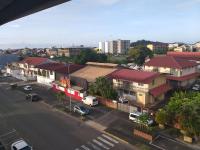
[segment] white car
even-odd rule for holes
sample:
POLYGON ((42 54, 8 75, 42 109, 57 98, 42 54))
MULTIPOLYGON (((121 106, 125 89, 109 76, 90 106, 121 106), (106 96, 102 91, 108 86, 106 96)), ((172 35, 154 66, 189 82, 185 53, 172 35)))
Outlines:
MULTIPOLYGON (((129 114, 129 120, 130 120, 137 123, 141 123, 139 119, 138 119, 140 115, 144 114, 143 113, 136 111, 137 112, 133 112, 129 114)), ((149 118, 147 121, 147 126, 149 126, 153 124, 155 122, 153 120, 149 118)))
POLYGON ((192 90, 199 91, 200 89, 200 85, 196 84, 192 87, 192 90))
POLYGON ((96 97, 92 96, 87 96, 82 99, 83 103, 90 106, 94 106, 98 105, 99 102, 98 101, 96 97))
POLYGON ((32 91, 32 87, 28 85, 24 87, 24 90, 27 91, 32 91))
POLYGON ((28 143, 23 140, 21 140, 14 142, 11 146, 11 150, 33 150, 32 147, 27 144, 28 143))
POLYGON ((127 98, 121 97, 119 99, 119 103, 123 103, 122 104, 130 102, 126 99, 127 98))

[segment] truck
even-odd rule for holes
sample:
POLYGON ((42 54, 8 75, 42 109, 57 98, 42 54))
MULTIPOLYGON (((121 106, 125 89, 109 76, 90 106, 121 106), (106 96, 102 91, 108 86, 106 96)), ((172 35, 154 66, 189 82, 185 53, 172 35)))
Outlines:
POLYGON ((94 106, 98 105, 98 101, 96 97, 92 96, 87 96, 83 98, 82 101, 83 103, 90 106, 94 106))

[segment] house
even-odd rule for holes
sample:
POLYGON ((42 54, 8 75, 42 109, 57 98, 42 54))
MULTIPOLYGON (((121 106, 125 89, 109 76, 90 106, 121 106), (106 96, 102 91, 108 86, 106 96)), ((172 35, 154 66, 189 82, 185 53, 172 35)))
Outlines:
POLYGON ((153 58, 149 61, 145 63, 145 70, 147 71, 151 71, 158 72, 162 74, 165 74, 168 81, 172 87, 177 88, 187 88, 191 86, 196 80, 198 78, 199 74, 197 71, 197 67, 198 65, 196 62, 176 57, 170 56, 166 55, 168 56, 158 56, 153 58))
MULTIPOLYGON (((86 84, 94 83, 98 77, 104 77, 113 72, 116 70, 117 70, 118 65, 117 64, 107 63, 100 63, 92 62, 88 62, 85 67, 71 74, 72 78, 77 84, 81 86, 81 83, 80 85, 79 81, 84 80, 88 83, 86 84)), ((82 87, 85 89, 87 89, 87 85, 86 87, 82 87)))
POLYGON ((19 62, 13 63, 8 65, 6 69, 6 73, 11 75, 16 78, 19 79, 26 81, 32 80, 33 81, 37 79, 37 75, 38 69, 36 67, 37 65, 44 64, 52 61, 48 60, 50 59, 39 57, 28 57, 23 60, 19 62))
POLYGON ((67 64, 52 62, 53 63, 48 63, 39 65, 37 66, 38 70, 37 78, 37 82, 44 85, 51 86, 54 92, 63 92, 67 95, 65 96, 70 96, 74 99, 76 100, 80 100, 83 98, 84 94, 84 90, 81 88, 73 85, 73 84, 71 81, 71 79, 70 74, 84 67, 83 65, 71 64, 67 64))
POLYGON ((152 51, 155 52, 164 52, 168 51, 168 44, 156 42, 152 44, 148 44, 147 47, 148 48, 152 51))
POLYGON ((197 71, 200 72, 200 52, 168 52, 167 54, 168 56, 172 56, 177 58, 186 59, 187 60, 196 62, 198 64, 197 71))
POLYGON ((129 100, 130 104, 140 107, 145 107, 150 106, 164 99, 165 95, 166 92, 170 90, 170 86, 166 83, 166 79, 165 76, 161 75, 160 73, 154 72, 140 71, 136 70, 124 69, 120 69, 115 71, 108 76, 113 82, 113 86, 118 92, 119 96, 125 97, 125 98, 129 100))
MULTIPOLYGON (((50 62, 50 63, 41 64, 36 66, 36 68, 38 68, 37 78, 37 82, 41 84, 47 85, 48 86, 52 86, 52 82, 54 82, 56 81, 57 83, 64 79, 67 79, 70 73, 74 73, 73 72, 78 70, 83 67, 82 65, 70 64, 66 64, 54 62, 50 62)), ((64 87, 68 86, 61 83, 60 83, 64 87)))

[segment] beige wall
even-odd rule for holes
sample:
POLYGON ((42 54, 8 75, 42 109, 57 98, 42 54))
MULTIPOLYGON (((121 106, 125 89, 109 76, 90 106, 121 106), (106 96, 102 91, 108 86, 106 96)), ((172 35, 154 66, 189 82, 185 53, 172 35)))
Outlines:
MULTIPOLYGON (((163 77, 162 75, 154 79, 154 81, 153 81, 149 84, 140 84, 136 82, 131 82, 129 83, 130 87, 130 89, 125 89, 128 90, 133 91, 135 94, 137 102, 144 105, 151 103, 154 103, 154 97, 153 97, 149 94, 149 90, 151 89, 159 86, 166 83, 166 79, 164 75, 163 77)), ((116 89, 118 89, 123 85, 123 81, 121 80, 119 80, 113 79, 113 84, 116 89)), ((162 96, 161 98, 163 98, 162 96)))

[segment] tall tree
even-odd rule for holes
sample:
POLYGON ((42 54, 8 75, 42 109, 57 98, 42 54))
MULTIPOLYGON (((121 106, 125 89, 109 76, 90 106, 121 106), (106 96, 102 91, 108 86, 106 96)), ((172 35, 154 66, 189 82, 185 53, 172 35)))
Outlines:
POLYGON ((110 99, 116 99, 117 97, 117 93, 115 89, 113 89, 112 85, 109 80, 104 77, 101 77, 97 78, 95 83, 91 84, 89 87, 89 93, 93 95, 96 95, 104 97, 110 99))
POLYGON ((146 58, 148 57, 152 57, 153 55, 152 51, 147 48, 148 47, 142 46, 137 46, 133 48, 130 48, 128 54, 129 54, 129 58, 130 57, 133 59, 134 63, 140 66, 142 66, 144 63, 146 58))

